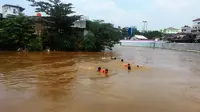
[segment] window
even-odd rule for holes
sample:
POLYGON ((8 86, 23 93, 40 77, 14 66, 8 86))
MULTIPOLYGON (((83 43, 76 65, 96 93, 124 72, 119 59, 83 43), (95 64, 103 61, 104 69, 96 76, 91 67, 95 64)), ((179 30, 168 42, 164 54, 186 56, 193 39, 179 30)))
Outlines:
POLYGON ((200 24, 200 22, 197 23, 200 24))
POLYGON ((16 14, 17 13, 15 8, 14 10, 13 8, 13 13, 16 14))

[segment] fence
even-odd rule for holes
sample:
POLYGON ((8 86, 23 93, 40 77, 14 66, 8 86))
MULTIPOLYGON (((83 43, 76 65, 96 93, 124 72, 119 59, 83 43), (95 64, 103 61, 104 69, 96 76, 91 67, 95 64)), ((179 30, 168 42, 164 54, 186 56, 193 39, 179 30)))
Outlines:
POLYGON ((161 42, 147 41, 141 42, 143 41, 121 41, 121 45, 123 46, 127 46, 140 47, 147 47, 156 48, 167 49, 178 50, 187 51, 191 51, 200 52, 200 43, 169 43, 161 42))
POLYGON ((156 43, 156 46, 154 46, 158 48, 169 49, 175 50, 190 51, 194 51, 199 52, 200 50, 200 43, 156 43))

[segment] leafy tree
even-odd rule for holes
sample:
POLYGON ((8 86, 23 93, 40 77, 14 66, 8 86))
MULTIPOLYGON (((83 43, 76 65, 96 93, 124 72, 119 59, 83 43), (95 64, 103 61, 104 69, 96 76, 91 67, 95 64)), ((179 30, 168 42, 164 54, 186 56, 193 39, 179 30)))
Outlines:
POLYGON ((45 36, 46 36, 48 40, 47 40, 50 47, 56 49, 63 49, 68 50, 74 47, 69 44, 69 43, 72 37, 71 34, 72 36, 73 31, 72 27, 71 27, 75 21, 79 20, 81 16, 77 15, 71 15, 76 12, 72 11, 72 4, 70 3, 66 3, 68 4, 63 3, 59 0, 48 0, 48 2, 31 0, 27 0, 27 1, 32 2, 31 6, 36 7, 36 12, 44 12, 49 17, 44 17, 44 21, 45 21, 44 25, 46 28, 45 32, 46 31, 47 32, 45 36))
POLYGON ((65 4, 57 0, 50 0, 47 2, 41 1, 27 0, 32 3, 31 6, 36 7, 36 12, 43 12, 49 16, 34 18, 25 16, 21 14, 18 16, 10 16, 7 18, 2 20, 0 26, 0 48, 7 50, 15 50, 20 47, 27 47, 31 50, 42 50, 46 46, 56 50, 75 51, 81 50, 88 51, 101 51, 107 49, 111 49, 115 44, 119 42, 119 40, 122 36, 121 29, 119 28, 115 28, 111 23, 106 23, 102 20, 90 21, 87 22, 87 29, 89 33, 85 36, 83 36, 83 29, 73 28, 72 26, 75 21, 79 20, 81 16, 77 15, 71 15, 75 12, 72 11, 72 3, 65 4), (41 20, 44 28, 40 36, 34 35, 36 21, 41 20))
POLYGON ((86 37, 83 43, 85 44, 82 46, 85 46, 85 50, 90 51, 99 51, 107 49, 112 49, 113 46, 117 43, 118 43, 122 35, 118 28, 114 28, 114 26, 113 25, 109 23, 105 23, 104 21, 100 20, 97 20, 93 21, 88 21, 88 24, 87 28, 89 31, 88 35, 86 37))
POLYGON ((143 35, 147 37, 149 39, 161 38, 162 37, 162 33, 158 31, 147 31, 149 32, 144 32, 143 35))
POLYGON ((30 39, 29 38, 29 42, 27 46, 28 47, 30 51, 41 51, 43 48, 43 43, 42 45, 43 41, 42 43, 42 38, 38 36, 37 37, 30 39))
POLYGON ((29 39, 35 38, 37 36, 35 35, 34 34, 35 30, 34 29, 34 21, 28 17, 27 17, 22 14, 18 15, 20 16, 9 16, 5 19, 1 21, 1 29, 0 33, 1 33, 0 39, 1 49, 11 50, 15 50, 20 47, 24 47, 28 45, 29 41, 29 39))

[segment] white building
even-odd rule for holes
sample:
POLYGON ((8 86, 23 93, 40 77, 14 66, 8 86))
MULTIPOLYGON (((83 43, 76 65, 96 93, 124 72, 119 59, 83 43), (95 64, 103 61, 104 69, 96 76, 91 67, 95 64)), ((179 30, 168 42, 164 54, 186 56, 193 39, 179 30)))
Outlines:
POLYGON ((162 29, 161 31, 162 33, 167 34, 176 34, 180 32, 180 29, 172 28, 174 27, 168 27, 170 28, 162 29))
POLYGON ((200 18, 193 20, 193 25, 192 32, 195 33, 200 32, 200 18))
POLYGON ((182 33, 191 33, 192 29, 190 26, 186 25, 182 27, 181 30, 182 33))
POLYGON ((141 35, 137 35, 133 36, 130 40, 147 40, 147 38, 145 36, 141 35))
POLYGON ((71 27, 84 29, 86 28, 86 24, 88 19, 88 17, 84 16, 82 17, 81 18, 81 19, 77 21, 75 21, 73 26, 71 27))
POLYGON ((2 13, 4 18, 8 16, 6 15, 19 15, 19 13, 22 13, 25 9, 19 6, 12 5, 6 4, 2 6, 2 13))

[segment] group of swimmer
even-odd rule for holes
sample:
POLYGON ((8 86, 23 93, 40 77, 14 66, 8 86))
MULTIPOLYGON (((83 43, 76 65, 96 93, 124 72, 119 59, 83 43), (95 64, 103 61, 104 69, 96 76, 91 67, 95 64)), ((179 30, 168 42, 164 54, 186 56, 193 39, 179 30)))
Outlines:
POLYGON ((106 78, 108 75, 108 69, 103 69, 100 67, 98 67, 97 72, 99 72, 105 74, 106 78))
MULTIPOLYGON (((97 69, 97 73, 98 72, 105 74, 105 76, 108 76, 108 69, 103 69, 100 67, 98 67, 97 69)), ((132 68, 131 69, 131 64, 130 65, 129 63, 124 65, 128 70, 130 72, 132 68)), ((117 60, 117 58, 113 57, 111 57, 111 60, 117 60)), ((122 64, 124 61, 124 59, 121 59, 122 64)), ((138 65, 135 67, 139 68, 141 66, 138 65)))

